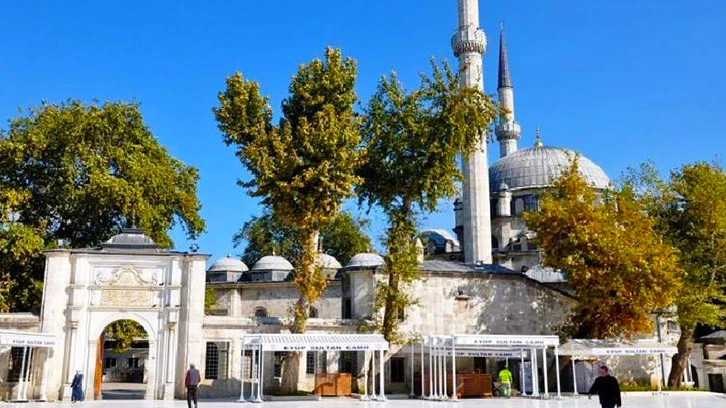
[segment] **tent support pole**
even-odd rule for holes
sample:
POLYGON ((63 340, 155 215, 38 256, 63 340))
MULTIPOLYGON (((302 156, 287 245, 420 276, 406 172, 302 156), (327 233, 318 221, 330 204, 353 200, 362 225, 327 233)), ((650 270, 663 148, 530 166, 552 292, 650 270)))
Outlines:
POLYGON ((576 369, 576 362, 574 356, 570 356, 572 357, 571 362, 572 367, 573 383, 573 388, 574 390, 573 395, 577 396, 578 394, 577 386, 576 369))
POLYGON ((414 358, 415 354, 414 347, 413 339, 410 344, 410 360, 411 358, 410 365, 410 387, 409 398, 413 399, 414 395, 414 358))
POLYGON ((421 341, 421 368, 420 373, 421 391, 420 395, 422 400, 425 396, 424 387, 424 375, 425 371, 424 352, 424 343, 422 338, 421 341))
POLYGON ((379 382, 380 387, 379 394, 379 400, 381 401, 385 401, 386 399, 384 389, 384 350, 380 350, 379 359, 379 369, 380 367, 379 382))
POLYGON ((544 392, 544 398, 549 398, 548 384, 548 380, 547 363, 546 347, 545 346, 542 350, 543 366, 543 370, 544 392))
POLYGON ((245 397, 245 357, 246 359, 245 352, 245 340, 242 336, 242 368, 241 366, 242 371, 239 376, 240 380, 239 394, 239 398, 236 402, 246 402, 245 397))
POLYGON ((558 346, 555 346, 555 360, 556 370, 557 392, 557 399, 561 399, 561 385, 560 372, 559 357, 559 353, 558 346))
POLYGON ((457 402, 458 398, 458 387, 456 373, 456 351, 455 338, 452 338, 452 400, 457 402))

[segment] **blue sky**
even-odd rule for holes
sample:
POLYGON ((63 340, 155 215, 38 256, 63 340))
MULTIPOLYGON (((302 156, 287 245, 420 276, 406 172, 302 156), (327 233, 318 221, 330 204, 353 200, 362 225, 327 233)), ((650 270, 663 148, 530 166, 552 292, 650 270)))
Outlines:
MULTIPOLYGON (((180 1, 69 2, 5 1, 0 7, 0 127, 17 114, 17 108, 38 104, 41 100, 60 101, 67 98, 140 101, 146 124, 174 156, 200 169, 199 195, 209 231, 198 241, 202 251, 219 258, 232 249, 231 236, 248 218, 261 210, 234 182, 245 174, 230 148, 225 147, 211 112, 226 76, 237 70, 260 83, 276 109, 286 94, 289 80, 299 64, 321 55, 325 45, 337 46, 359 62, 358 94, 364 102, 371 95, 380 76, 395 69, 406 86, 417 86, 419 73, 427 70, 430 56, 455 62, 448 42, 456 26, 456 0, 180 1)), ((531 146, 535 128, 540 126, 544 144, 574 148, 595 161, 613 178, 626 168, 652 158, 663 173, 688 161, 722 159, 726 152, 726 75, 726 2, 714 0, 676 1, 493 0, 480 2, 482 23, 490 43, 484 60, 486 92, 495 92, 498 22, 505 21, 515 93, 517 119, 524 129, 520 146, 531 146)), ((450 203, 442 203, 441 211, 426 218, 421 225, 450 229, 454 224, 450 203)), ((379 237, 384 220, 374 212, 371 234, 379 237)), ((173 234, 178 249, 190 246, 180 231, 173 234)), ((497 146, 491 145, 490 161, 497 157, 497 146)))

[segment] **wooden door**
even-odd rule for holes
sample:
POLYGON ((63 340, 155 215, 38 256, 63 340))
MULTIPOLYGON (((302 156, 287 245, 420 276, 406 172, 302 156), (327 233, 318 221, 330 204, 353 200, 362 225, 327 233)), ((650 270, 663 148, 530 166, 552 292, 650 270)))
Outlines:
POLYGON ((99 336, 99 340, 96 349, 95 377, 94 378, 94 400, 100 400, 102 396, 102 390, 103 368, 104 344, 104 335, 103 333, 99 336))

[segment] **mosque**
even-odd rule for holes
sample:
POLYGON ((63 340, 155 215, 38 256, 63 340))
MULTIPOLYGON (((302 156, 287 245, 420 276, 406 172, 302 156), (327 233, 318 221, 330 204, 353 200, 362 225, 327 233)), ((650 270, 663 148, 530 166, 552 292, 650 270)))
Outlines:
MULTIPOLYGON (((184 397, 183 376, 188 363, 196 363, 202 374, 201 397, 238 397, 244 366, 249 370, 252 355, 242 349, 241 339, 252 333, 286 333, 291 320, 290 309, 298 297, 290 277, 295 267, 283 257, 271 254, 248 266, 233 256, 220 259, 207 268, 208 256, 197 252, 180 252, 158 248, 140 229, 126 229, 97 248, 48 250, 41 315, 0 315, 0 377, 6 380, 0 387, 0 399, 68 400, 73 373, 78 369, 86 375, 85 391, 88 398, 103 398, 105 382, 131 380, 144 384, 141 393, 146 399, 170 399, 184 397), (100 337, 108 325, 120 319, 132 319, 142 326, 147 335, 124 353, 114 353, 100 337), (3 343, 3 329, 28 333, 28 339, 3 343), (205 290, 212 292, 214 302, 205 308, 205 290)), ((424 231, 425 243, 420 244, 419 263, 423 278, 408 288, 419 301, 404 314, 399 330, 406 339, 445 334, 552 335, 574 303, 562 274, 540 267, 540 252, 522 217, 522 212, 538 209, 538 196, 571 164, 574 154, 571 150, 543 145, 538 134, 532 147, 520 149, 521 127, 515 119, 514 88, 503 30, 499 39, 498 100, 507 111, 495 126, 500 158, 488 167, 486 142, 461 166, 465 177, 460 198, 456 200, 454 235, 442 228, 424 231)), ((327 292, 312 306, 306 332, 320 335, 369 332, 377 312, 373 303, 377 283, 383 280, 384 259, 376 253, 358 253, 345 266, 323 252, 316 257, 328 280, 327 292)), ((483 89, 482 60, 486 45, 485 33, 479 28, 478 0, 459 0, 459 25, 451 44, 459 61, 461 85, 483 89)), ((350 392, 361 392, 371 360, 359 353, 328 351, 306 351, 299 368, 299 389, 313 390, 321 373, 350 374, 350 392)), ((424 374, 418 369, 421 359, 408 344, 391 345, 384 362, 386 393, 418 394, 412 387, 424 374)), ((509 362, 516 383, 545 390, 555 374, 554 355, 550 351, 533 367, 532 354, 509 362)), ((485 355, 458 359, 457 373, 496 373, 508 360, 485 355)), ((263 362, 266 392, 274 393, 280 382, 284 352, 267 353, 263 362)), ((601 168, 580 154, 580 172, 595 189, 606 189, 611 181, 601 168)), ((574 387, 570 371, 584 378, 592 374, 591 362, 581 361, 574 371, 562 370, 563 388, 574 387)), ((652 367, 631 366, 633 376, 653 378, 652 367)), ((583 391, 586 383, 580 378, 578 388, 583 391)), ((664 326, 671 337, 678 333, 664 326)))

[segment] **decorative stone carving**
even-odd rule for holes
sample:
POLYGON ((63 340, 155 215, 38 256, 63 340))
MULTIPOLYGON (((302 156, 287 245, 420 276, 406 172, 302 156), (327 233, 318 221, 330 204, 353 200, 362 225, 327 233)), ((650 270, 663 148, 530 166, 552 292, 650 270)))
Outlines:
POLYGON ((487 42, 485 33, 479 28, 470 25, 459 30, 452 37, 451 43, 455 56, 458 57, 463 54, 471 53, 484 54, 487 42))
POLYGON ((95 278, 96 285, 121 286, 140 286, 157 285, 161 284, 161 274, 159 270, 149 269, 139 270, 130 266, 123 266, 115 270, 102 269, 97 272, 95 278))
POLYGON ((101 298, 101 306, 142 307, 149 307, 151 303, 150 298, 151 292, 144 290, 103 290, 101 298))

